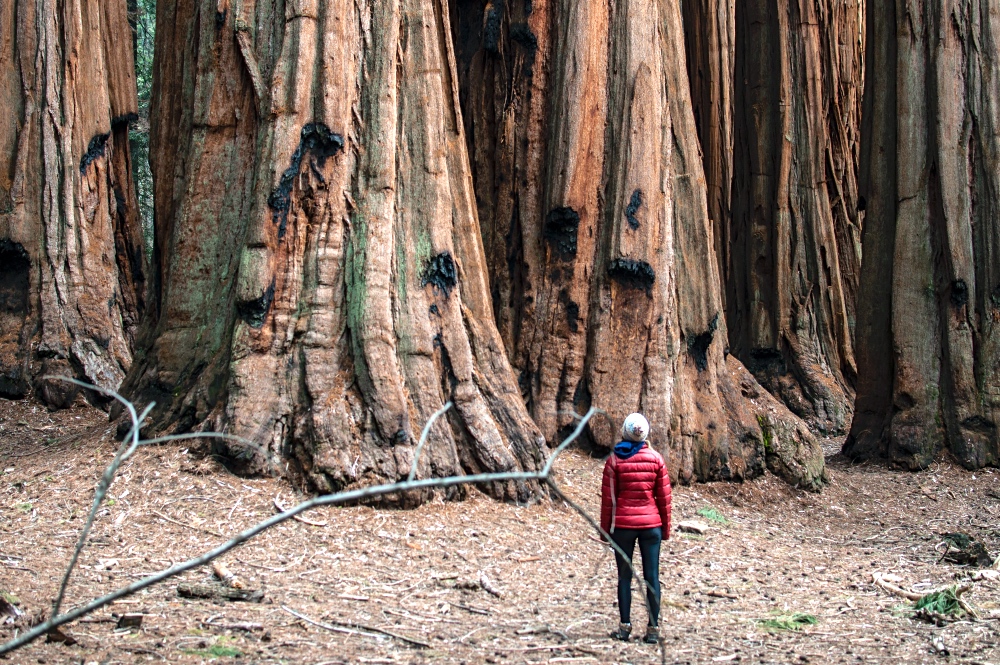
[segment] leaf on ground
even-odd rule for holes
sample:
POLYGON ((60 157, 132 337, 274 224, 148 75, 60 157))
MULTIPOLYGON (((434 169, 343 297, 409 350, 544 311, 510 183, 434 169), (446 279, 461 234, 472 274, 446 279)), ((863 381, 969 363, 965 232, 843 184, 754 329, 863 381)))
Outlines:
POLYGON ((764 627, 770 630, 780 630, 799 631, 804 627, 810 625, 817 625, 818 619, 813 615, 805 613, 796 612, 789 614, 778 614, 766 619, 759 620, 759 623, 764 627))
POLYGON ((729 519, 714 508, 710 507, 703 507, 696 512, 696 514, 709 520, 716 523, 727 525, 730 523, 729 519))

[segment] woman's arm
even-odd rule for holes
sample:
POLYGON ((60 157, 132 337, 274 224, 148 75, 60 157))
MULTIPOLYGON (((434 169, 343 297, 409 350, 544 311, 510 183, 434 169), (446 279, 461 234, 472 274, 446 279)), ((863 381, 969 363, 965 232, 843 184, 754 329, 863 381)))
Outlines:
POLYGON ((609 534, 611 525, 613 505, 612 504, 612 494, 614 490, 612 486, 613 476, 613 471, 610 456, 605 465, 602 478, 601 499, 601 515, 600 524, 603 531, 609 534))
POLYGON ((670 535, 671 527, 672 493, 669 476, 665 464, 661 459, 654 487, 654 495, 660 517, 662 523, 663 539, 669 539, 670 535))

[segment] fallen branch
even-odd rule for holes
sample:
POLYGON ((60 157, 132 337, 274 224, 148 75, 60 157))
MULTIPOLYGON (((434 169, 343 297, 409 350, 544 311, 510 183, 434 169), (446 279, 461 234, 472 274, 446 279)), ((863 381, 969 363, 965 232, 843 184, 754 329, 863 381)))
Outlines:
MULTIPOLYGON (((250 540, 264 531, 316 507, 358 502, 365 499, 414 490, 511 481, 546 481, 558 492, 550 477, 552 467, 560 454, 579 437, 589 420, 598 410, 592 407, 581 419, 574 431, 553 451, 541 471, 485 473, 463 476, 421 479, 384 484, 315 497, 262 521, 209 551, 102 596, 61 615, 53 613, 51 618, 19 636, 0 646, 0 655, 13 651, 31 642, 55 628, 80 618, 117 600, 191 570, 201 567, 250 540)), ((180 435, 176 438, 212 437, 214 433, 199 433, 193 436, 180 435)), ((165 442, 170 437, 162 437, 142 443, 165 442)), ((595 521, 583 512, 591 524, 596 526, 595 521)), ((224 437, 238 439, 229 434, 224 437)))
POLYGON ((894 594, 912 601, 917 601, 923 598, 924 594, 907 591, 896 585, 884 580, 881 572, 876 572, 872 574, 874 584, 887 591, 894 594))

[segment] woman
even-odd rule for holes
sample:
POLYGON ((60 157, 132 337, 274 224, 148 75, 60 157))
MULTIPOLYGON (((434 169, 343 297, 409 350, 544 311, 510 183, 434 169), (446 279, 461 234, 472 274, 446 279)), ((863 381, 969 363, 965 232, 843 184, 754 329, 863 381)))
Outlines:
POLYGON ((649 609, 649 623, 644 641, 651 644, 657 643, 660 588, 658 576, 660 542, 670 534, 671 490, 669 478, 663 457, 645 443, 651 429, 648 422, 641 414, 635 413, 627 417, 622 428, 622 441, 616 445, 604 468, 602 487, 601 527, 627 556, 627 561, 615 550, 618 575, 618 598, 621 624, 611 637, 627 641, 631 632, 630 616, 632 571, 630 565, 636 541, 639 545, 649 609))

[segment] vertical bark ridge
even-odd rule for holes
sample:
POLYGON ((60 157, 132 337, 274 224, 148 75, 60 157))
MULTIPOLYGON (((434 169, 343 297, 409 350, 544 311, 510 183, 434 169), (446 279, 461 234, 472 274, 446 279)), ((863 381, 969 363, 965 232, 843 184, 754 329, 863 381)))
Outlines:
POLYGON ((38 395, 52 407, 68 407, 79 391, 67 384, 40 378, 53 373, 85 379, 107 389, 117 389, 132 361, 132 342, 144 302, 144 268, 127 138, 127 125, 137 113, 136 87, 125 0, 20 0, 4 4, 4 26, 12 31, 0 56, 0 91, 11 116, 0 128, 0 148, 4 159, 0 184, 0 252, 4 252, 0 290, 5 291, 0 338, 0 395, 24 397, 33 381, 38 395))
MULTIPOLYGON (((695 124, 702 151, 708 197, 708 213, 711 220, 722 283, 727 284, 730 278, 731 210, 733 155, 733 106, 735 43, 735 0, 683 0, 682 6, 687 67, 695 124)), ((725 304, 726 291, 721 293, 725 304)))

